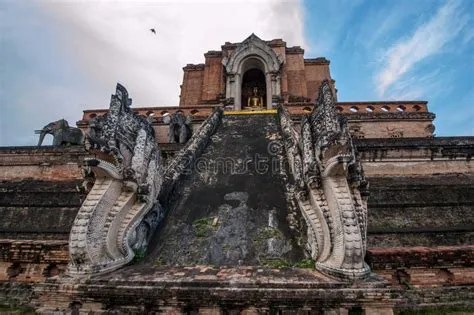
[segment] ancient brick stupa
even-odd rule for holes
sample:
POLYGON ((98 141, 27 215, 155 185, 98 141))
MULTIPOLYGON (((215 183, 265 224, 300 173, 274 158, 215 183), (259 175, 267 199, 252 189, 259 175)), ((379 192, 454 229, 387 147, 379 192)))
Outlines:
POLYGON ((179 107, 134 107, 126 88, 118 83, 108 109, 86 110, 77 125, 84 134, 84 142, 78 145, 65 141, 78 130, 57 122, 38 132, 42 134, 54 128, 55 146, 0 148, 1 206, 0 304, 10 311, 27 308, 42 313, 86 313, 321 314, 389 314, 420 311, 473 311, 474 247, 473 243, 474 175, 471 159, 474 148, 474 137, 434 137, 433 115, 425 101, 338 102, 335 81, 331 78, 328 60, 322 57, 307 59, 301 47, 288 47, 282 39, 264 41, 253 34, 240 43, 225 43, 219 51, 207 51, 204 64, 185 65, 179 107))

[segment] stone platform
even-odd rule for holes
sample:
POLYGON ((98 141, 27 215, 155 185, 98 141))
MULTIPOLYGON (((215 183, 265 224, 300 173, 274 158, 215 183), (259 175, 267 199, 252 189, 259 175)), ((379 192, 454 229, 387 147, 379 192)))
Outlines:
POLYGON ((217 268, 210 266, 183 266, 175 267, 138 264, 110 274, 82 280, 65 277, 50 278, 48 282, 38 286, 35 290, 36 303, 39 307, 38 312, 62 311, 66 312, 76 308, 82 312, 131 313, 158 313, 177 314, 181 313, 226 314, 237 314, 243 312, 248 314, 285 313, 318 314, 346 314, 351 309, 365 309, 367 314, 391 314, 393 306, 401 296, 401 290, 390 286, 380 277, 374 274, 364 281, 349 283, 340 281, 322 274, 314 269, 290 268, 275 269, 252 266, 226 267, 217 268))

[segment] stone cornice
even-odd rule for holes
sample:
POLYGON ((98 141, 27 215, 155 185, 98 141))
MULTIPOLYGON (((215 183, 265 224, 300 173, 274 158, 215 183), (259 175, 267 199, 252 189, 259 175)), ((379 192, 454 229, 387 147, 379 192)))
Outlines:
POLYGON ((0 147, 0 155, 7 154, 40 154, 47 153, 56 154, 61 156, 66 154, 68 155, 77 154, 81 155, 86 153, 84 146, 80 145, 66 146, 50 146, 46 145, 42 146, 38 146, 4 146, 0 147))
POLYGON ((330 63, 330 61, 324 57, 319 57, 317 58, 312 58, 304 59, 304 63, 310 65, 329 65, 330 63))
POLYGON ((222 51, 209 51, 204 54, 204 56, 207 58, 211 58, 222 57, 222 51))
MULTIPOLYGON (((402 112, 398 113, 395 112, 391 113, 382 112, 378 113, 341 113, 350 121, 362 121, 373 120, 371 121, 380 120, 423 120, 432 121, 436 117, 434 113, 426 112, 402 112)), ((292 118, 296 121, 300 120, 303 114, 292 114, 292 118)))
POLYGON ((204 70, 205 66, 204 64, 187 64, 184 68, 183 66, 183 71, 200 71, 204 70))
POLYGON ((389 138, 369 139, 371 138, 363 139, 355 139, 353 140, 359 151, 380 148, 388 149, 389 148, 407 148, 409 147, 418 149, 423 147, 436 148, 460 148, 469 149, 474 152, 474 136, 470 137, 445 137, 423 138, 389 138))
POLYGON ((287 47, 286 50, 286 54, 304 54, 304 49, 299 46, 294 46, 292 47, 287 47))
POLYGON ((438 160, 470 160, 474 154, 474 137, 455 137, 425 138, 421 137, 417 138, 403 138, 353 139, 354 143, 364 162, 372 162, 376 156, 378 161, 387 160, 425 160, 429 161, 438 160), (412 152, 410 155, 405 152, 412 152))
POLYGON ((272 47, 284 47, 286 46, 286 42, 281 39, 273 39, 269 41, 266 41, 267 44, 272 47))
POLYGON ((430 121, 434 120, 436 116, 434 113, 426 112, 402 112, 398 113, 394 112, 392 113, 362 113, 344 114, 349 121, 358 120, 426 120, 430 121))
POLYGON ((221 46, 221 49, 224 50, 229 50, 237 48, 240 43, 237 43, 225 42, 225 44, 221 46))

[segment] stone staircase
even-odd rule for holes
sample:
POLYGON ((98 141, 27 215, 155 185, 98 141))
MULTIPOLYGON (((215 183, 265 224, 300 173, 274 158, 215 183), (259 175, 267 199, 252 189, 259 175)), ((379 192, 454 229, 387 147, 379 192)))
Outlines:
POLYGON ((197 264, 228 265, 291 265, 304 258, 301 242, 294 233, 296 226, 289 226, 287 218, 289 208, 286 196, 287 175, 283 162, 281 137, 276 115, 272 114, 225 115, 219 128, 202 154, 182 181, 174 194, 174 200, 167 216, 150 245, 147 262, 166 265, 193 265, 197 264))

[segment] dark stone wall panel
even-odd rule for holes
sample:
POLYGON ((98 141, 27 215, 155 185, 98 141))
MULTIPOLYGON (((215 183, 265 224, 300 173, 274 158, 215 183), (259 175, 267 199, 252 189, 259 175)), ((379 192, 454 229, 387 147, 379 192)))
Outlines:
POLYGON ((474 244, 474 174, 462 174, 440 175, 433 174, 432 176, 423 176, 375 177, 369 178, 370 190, 368 220, 369 246, 377 247, 404 246, 448 246, 474 244))
POLYGON ((47 208, 25 207, 20 208, 16 207, 0 207, 0 216, 2 219, 0 222, 0 234, 7 233, 38 233, 38 235, 45 233, 69 233, 73 221, 79 208, 67 208, 55 207, 47 208))
POLYGON ((369 231, 385 231, 405 229, 435 230, 440 228, 443 229, 465 229, 470 228, 474 230, 474 213, 472 205, 461 205, 418 207, 401 207, 398 205, 393 207, 377 208, 369 208, 368 225, 369 231))
POLYGON ((72 207, 79 208, 85 198, 85 193, 78 192, 78 187, 83 182, 80 180, 56 181, 26 180, 21 181, 0 181, 0 206, 7 207, 72 207))
MULTIPOLYGON (((371 195, 368 203, 370 208, 381 207, 401 207, 422 206, 465 205, 474 206, 474 185, 446 185, 442 178, 438 178, 438 185, 412 185, 408 178, 403 185, 397 186, 390 186, 388 185, 384 187, 373 185, 374 179, 369 179, 371 185, 370 188, 371 195)), ((426 178, 427 182, 430 179, 426 178)))
POLYGON ((392 247, 431 246, 444 246, 465 245, 474 244, 474 231, 452 231, 444 232, 440 231, 422 232, 415 233, 411 232, 389 233, 381 233, 371 234, 370 229, 368 232, 368 248, 375 247, 392 247))

